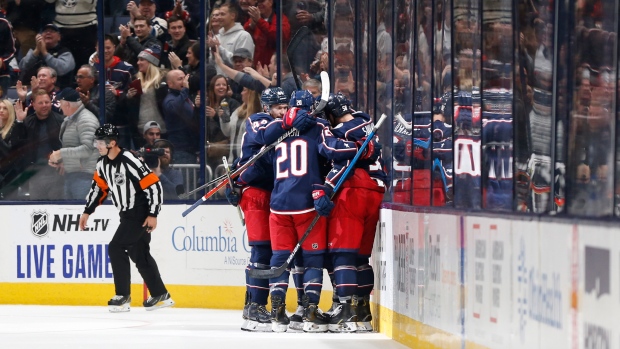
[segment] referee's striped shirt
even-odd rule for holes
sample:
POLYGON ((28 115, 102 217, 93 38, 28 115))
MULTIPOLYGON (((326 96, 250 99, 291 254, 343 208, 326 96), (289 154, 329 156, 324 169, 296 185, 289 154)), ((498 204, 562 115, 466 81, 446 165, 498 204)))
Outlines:
POLYGON ((149 206, 149 216, 157 217, 161 209, 163 189, 158 177, 140 160, 127 150, 122 150, 114 160, 110 160, 107 156, 102 156, 97 163, 92 186, 87 198, 87 202, 84 213, 92 214, 97 206, 101 204, 110 192, 112 201, 119 211, 125 211, 142 206, 149 206))

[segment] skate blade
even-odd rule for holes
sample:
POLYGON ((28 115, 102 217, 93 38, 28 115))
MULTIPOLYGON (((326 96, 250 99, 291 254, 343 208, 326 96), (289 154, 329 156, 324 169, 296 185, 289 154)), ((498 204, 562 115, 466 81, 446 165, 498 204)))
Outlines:
POLYGON ((279 324, 275 322, 273 322, 272 325, 272 332, 283 333, 281 332, 286 332, 288 328, 288 324, 279 324))
POLYGON ((241 330, 245 331, 254 332, 272 332, 272 323, 261 323, 257 321, 247 320, 241 325, 241 330))
POLYGON ((151 307, 148 307, 144 308, 148 311, 151 311, 162 308, 169 307, 173 306, 175 303, 170 297, 169 299, 162 301, 151 307))
POLYGON ((330 332, 339 333, 349 333, 356 332, 358 328, 356 322, 343 322, 345 323, 337 324, 329 324, 328 329, 330 332))
POLYGON ((291 321, 288 327, 289 330, 296 331, 303 331, 303 322, 295 322, 291 321))
POLYGON ((109 312, 114 313, 129 312, 130 310, 130 305, 128 304, 124 304, 126 305, 114 306, 108 306, 108 308, 109 312))
POLYGON ((366 322, 358 322, 356 323, 357 327, 357 332, 373 332, 374 330, 370 321, 366 322))
POLYGON ((310 322, 304 322, 303 326, 303 330, 304 332, 313 333, 318 333, 327 332, 328 330, 328 325, 326 324, 317 324, 310 322))

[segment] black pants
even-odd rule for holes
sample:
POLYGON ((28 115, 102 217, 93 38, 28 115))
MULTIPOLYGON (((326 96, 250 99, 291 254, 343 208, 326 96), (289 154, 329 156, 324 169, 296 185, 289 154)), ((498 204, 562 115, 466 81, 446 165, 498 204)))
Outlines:
POLYGON ((108 251, 114 276, 115 289, 116 295, 121 295, 126 296, 130 295, 130 290, 131 280, 129 259, 134 262, 137 268, 152 296, 159 296, 167 292, 166 288, 162 280, 156 263, 150 253, 150 248, 151 234, 146 232, 146 228, 142 226, 147 216, 147 208, 137 208, 132 210, 120 213, 120 224, 111 242, 110 242, 108 251))

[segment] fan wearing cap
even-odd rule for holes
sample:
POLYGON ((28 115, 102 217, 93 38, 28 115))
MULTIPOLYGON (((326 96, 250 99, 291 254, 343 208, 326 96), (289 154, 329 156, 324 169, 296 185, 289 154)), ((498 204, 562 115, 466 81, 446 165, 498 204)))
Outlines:
POLYGON ((147 121, 143 127, 143 137, 145 141, 145 147, 148 146, 153 146, 154 142, 159 139, 161 139, 161 128, 159 124, 155 121, 147 121))
MULTIPOLYGON (((164 80, 165 77, 158 67, 160 51, 160 47, 153 47, 143 50, 138 56, 138 61, 137 65, 138 71, 136 78, 139 84, 138 89, 135 87, 130 87, 127 93, 127 98, 126 103, 136 112, 138 116, 137 129, 141 130, 148 121, 156 121, 161 127, 161 132, 166 133, 167 129, 159 108, 159 101, 163 101, 168 92, 168 88, 164 80)), ((142 136, 136 135, 139 141, 142 136)))
POLYGON ((30 49, 26 55, 19 63, 20 73, 19 79, 22 83, 26 84, 30 83, 31 78, 36 75, 37 70, 42 66, 47 66, 52 68, 56 71, 58 79, 57 84, 60 88, 70 86, 72 73, 75 67, 75 63, 74 56, 68 48, 60 44, 61 38, 58 26, 51 24, 47 24, 35 38, 36 42, 35 50, 30 49))
POLYGON ((95 45, 97 41, 97 15, 96 11, 97 1, 46 0, 47 3, 55 3, 55 17, 53 23, 57 26, 62 37, 62 44, 70 49, 75 59, 75 66, 78 68, 83 65, 88 63, 88 59, 92 49, 95 45))
POLYGON ((99 126, 99 119, 84 106, 77 91, 71 88, 64 88, 57 96, 65 117, 60 129, 61 148, 52 152, 49 158, 49 165, 53 167, 59 167, 65 178, 64 194, 66 199, 75 200, 83 200, 89 191, 92 181, 92 177, 99 154, 93 145, 95 131, 99 126))

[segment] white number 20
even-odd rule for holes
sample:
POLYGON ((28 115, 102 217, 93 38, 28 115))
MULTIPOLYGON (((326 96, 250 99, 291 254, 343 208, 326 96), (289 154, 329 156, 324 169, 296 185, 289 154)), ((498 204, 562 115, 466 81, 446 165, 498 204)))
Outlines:
POLYGON ((290 148, 288 143, 279 143, 276 147, 276 151, 279 151, 279 155, 276 161, 276 179, 288 178, 290 175, 295 176, 304 176, 307 172, 307 164, 308 160, 307 147, 307 142, 302 139, 297 139, 290 143, 290 148), (284 169, 282 168, 287 159, 290 167, 290 174, 288 169, 284 169))

